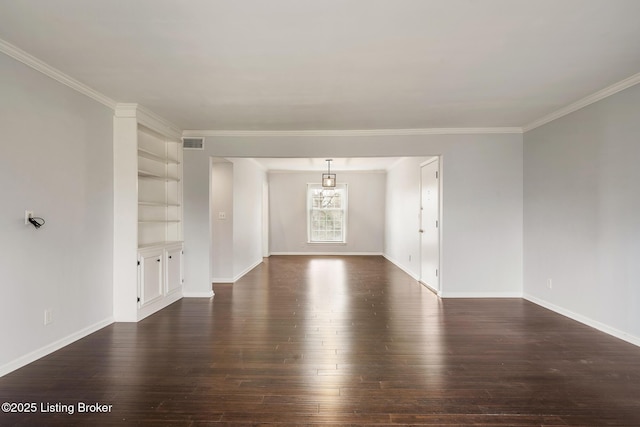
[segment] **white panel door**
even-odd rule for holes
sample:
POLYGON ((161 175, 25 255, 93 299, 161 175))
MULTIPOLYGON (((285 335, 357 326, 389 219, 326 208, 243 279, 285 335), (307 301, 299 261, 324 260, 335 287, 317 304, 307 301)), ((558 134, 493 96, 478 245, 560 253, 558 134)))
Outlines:
POLYGON ((140 253, 141 280, 139 293, 140 303, 140 308, 155 300, 162 297, 163 293, 163 254, 161 249, 153 253, 140 253))
POLYGON ((181 288, 182 282, 182 248, 177 247, 175 248, 167 249, 167 295, 181 288))
POLYGON ((436 160, 421 166, 421 206, 420 219, 421 227, 420 231, 421 241, 421 272, 420 281, 435 291, 439 291, 439 198, 439 162, 436 160))

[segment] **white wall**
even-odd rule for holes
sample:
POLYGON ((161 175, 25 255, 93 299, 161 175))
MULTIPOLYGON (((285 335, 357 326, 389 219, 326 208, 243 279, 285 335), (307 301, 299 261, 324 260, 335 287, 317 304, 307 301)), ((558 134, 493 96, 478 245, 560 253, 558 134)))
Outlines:
POLYGON ((420 184, 421 178, 420 165, 430 157, 409 157, 403 159, 394 165, 387 173, 387 182, 385 236, 384 255, 418 281, 420 274, 420 237, 418 233, 420 226, 420 184))
POLYGON ((210 267, 211 261, 210 201, 210 171, 211 167, 210 156, 203 151, 195 150, 184 150, 183 157, 183 214, 184 222, 183 226, 184 234, 184 274, 183 297, 208 297, 213 296, 210 267))
POLYGON ((212 295, 212 282, 233 282, 262 261, 262 198, 263 186, 266 181, 266 173, 257 162, 247 159, 227 159, 217 158, 213 161, 206 151, 184 150, 184 196, 185 274, 184 297, 204 297, 212 295), (218 220, 218 214, 221 210, 226 213, 226 220, 218 220), (215 181, 216 185, 210 186, 210 181, 215 181))
MULTIPOLYGON (((493 297, 522 296, 522 144, 517 140, 492 140, 486 135, 482 141, 468 142, 453 142, 443 147, 440 167, 441 185, 441 256, 440 263, 441 297, 493 297)), ((414 277, 420 276, 419 217, 420 193, 420 163, 424 162, 425 158, 409 158, 396 165, 389 172, 388 191, 393 202, 403 208, 388 206, 385 255, 414 277)))
POLYGON ((349 253, 382 254, 384 242, 384 225, 386 174, 382 172, 344 172, 336 171, 339 184, 348 184, 347 244, 308 243, 307 228, 307 183, 320 183, 321 172, 269 172, 270 224, 270 253, 349 253))
POLYGON ((115 219, 113 230, 113 313, 115 321, 134 322, 138 320, 138 308, 136 303, 138 296, 138 266, 130 260, 138 258, 138 157, 137 153, 138 143, 137 139, 138 125, 136 118, 132 117, 121 117, 121 112, 116 111, 113 120, 113 160, 114 164, 113 175, 113 210, 115 219))
POLYGON ((455 145, 442 155, 441 164, 442 205, 441 288, 443 296, 522 296, 522 223, 523 219, 522 192, 523 184, 521 135, 517 143, 493 141, 482 144, 455 145))
POLYGON ((640 177, 640 84, 529 132, 524 135, 524 255, 525 259, 524 278, 525 297, 583 322, 640 345, 640 177), (547 280, 552 278, 552 289, 547 288, 547 280))
POLYGON ((262 262, 262 217, 263 185, 266 180, 266 173, 258 163, 250 159, 230 159, 233 163, 233 211, 234 215, 233 228, 233 281, 237 280, 255 266, 262 262))
MULTIPOLYGON (((522 292, 522 134, 443 135, 379 135, 343 136, 226 136, 206 137, 204 152, 192 152, 185 156, 185 247, 208 247, 208 234, 189 232, 188 228, 197 229, 198 223, 189 224, 189 219, 195 219, 199 214, 193 212, 198 205, 208 205, 208 181, 194 179, 197 175, 208 174, 208 160, 193 157, 211 156, 230 157, 308 157, 419 156, 442 155, 441 167, 443 191, 443 227, 441 285, 444 296, 520 296, 522 292)), ((202 269, 186 265, 187 276, 194 284, 207 284, 208 276, 202 274, 202 269)), ((208 252, 203 258, 208 261, 208 252)))
POLYGON ((233 192, 234 186, 234 168, 232 162, 212 158, 211 173, 211 270, 212 282, 220 282, 229 281, 233 277, 234 257, 233 249, 234 229, 234 196, 233 192), (218 216, 222 211, 226 215, 224 220, 218 216))
POLYGON ((0 376, 112 322, 113 236, 113 111, 83 95, 4 55, 0 54, 0 172, 0 229, 2 233, 0 240, 0 323, 3 327, 3 344, 0 348, 0 376), (27 208, 45 219, 46 223, 39 231, 24 223, 24 212, 27 208), (43 326, 44 309, 53 309, 53 324, 43 326))

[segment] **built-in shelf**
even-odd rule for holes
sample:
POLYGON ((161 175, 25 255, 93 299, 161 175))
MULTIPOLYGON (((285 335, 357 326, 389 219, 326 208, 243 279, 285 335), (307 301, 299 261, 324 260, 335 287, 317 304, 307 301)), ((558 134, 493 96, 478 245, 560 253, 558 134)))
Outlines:
POLYGON ((118 220, 114 225, 114 247, 124 255, 137 251, 136 259, 123 256, 114 258, 114 317, 119 321, 138 321, 163 308, 182 297, 183 279, 182 275, 183 259, 182 193, 183 155, 180 132, 172 126, 150 115, 137 105, 119 104, 114 115, 114 170, 118 171, 114 184, 114 199, 118 205, 118 220), (132 118, 138 123, 133 127, 132 118), (132 270, 137 261, 136 272, 132 270))
POLYGON ((178 182, 181 180, 178 178, 169 176, 165 176, 160 174, 144 170, 139 170, 138 173, 139 178, 147 179, 151 179, 163 181, 169 181, 178 182))
POLYGON ((178 207, 182 205, 175 203, 154 202, 140 201, 138 203, 139 206, 158 207, 168 207, 166 206, 173 207, 178 207))
POLYGON ((182 241, 157 241, 159 242, 153 242, 144 244, 140 244, 138 247, 140 249, 145 249, 155 247, 165 247, 170 246, 179 245, 183 243, 182 241))
POLYGON ((178 241, 182 240, 182 187, 181 183, 182 173, 182 145, 180 140, 170 139, 139 125, 137 135, 138 177, 138 246, 142 247, 151 242, 178 241))
POLYGON ((162 163, 174 164, 177 165, 181 163, 179 161, 168 157, 164 157, 142 148, 138 148, 138 156, 144 158, 162 163))

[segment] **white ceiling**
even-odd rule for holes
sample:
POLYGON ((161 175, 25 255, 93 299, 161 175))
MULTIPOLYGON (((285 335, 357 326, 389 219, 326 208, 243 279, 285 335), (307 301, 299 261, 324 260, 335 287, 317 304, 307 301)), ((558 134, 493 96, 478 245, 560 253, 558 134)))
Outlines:
POLYGON ((315 130, 492 127, 521 127, 640 71, 640 0, 134 0, 0 0, 0 38, 14 45, 118 102, 138 102, 183 129, 236 130, 315 130))

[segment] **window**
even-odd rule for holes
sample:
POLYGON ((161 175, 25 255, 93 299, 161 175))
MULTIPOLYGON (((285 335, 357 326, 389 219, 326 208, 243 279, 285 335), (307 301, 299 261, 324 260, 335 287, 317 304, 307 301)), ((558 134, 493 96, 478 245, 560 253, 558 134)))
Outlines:
POLYGON ((346 225, 347 203, 347 186, 343 184, 331 189, 325 189, 319 184, 308 184, 307 192, 308 206, 308 241, 311 243, 346 243, 346 225))

